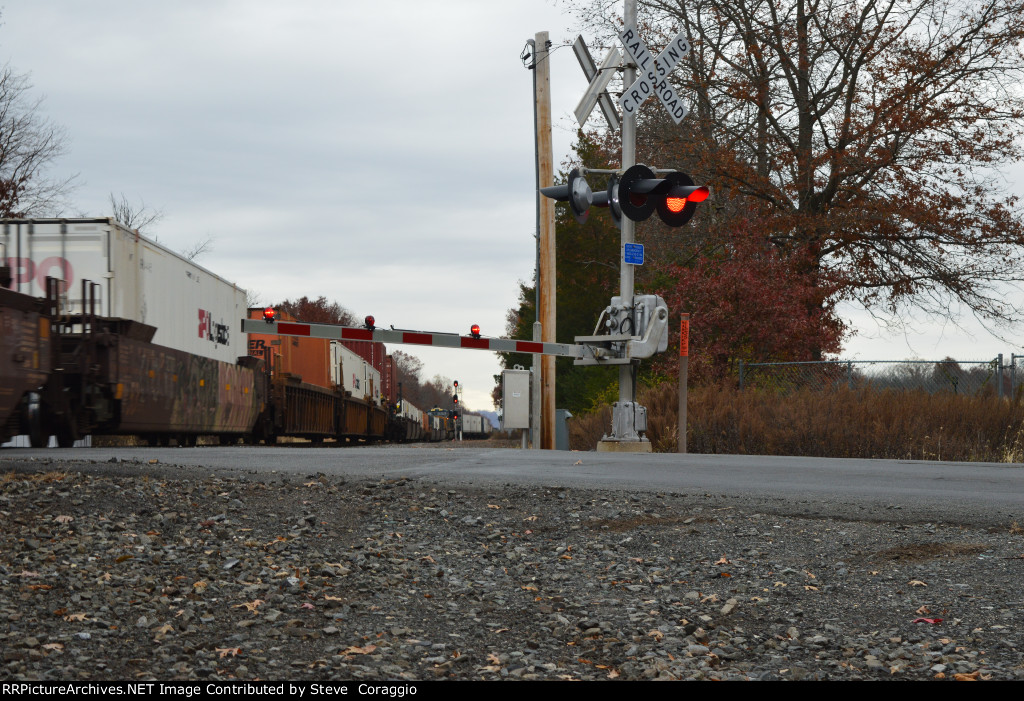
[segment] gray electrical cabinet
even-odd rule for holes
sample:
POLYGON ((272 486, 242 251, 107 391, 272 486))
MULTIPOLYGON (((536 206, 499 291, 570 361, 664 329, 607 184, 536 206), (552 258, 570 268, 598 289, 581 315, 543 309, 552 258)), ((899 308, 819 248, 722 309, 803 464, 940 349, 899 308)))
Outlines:
POLYGON ((502 430, 530 428, 530 387, 531 371, 524 369, 507 369, 502 371, 502 430))

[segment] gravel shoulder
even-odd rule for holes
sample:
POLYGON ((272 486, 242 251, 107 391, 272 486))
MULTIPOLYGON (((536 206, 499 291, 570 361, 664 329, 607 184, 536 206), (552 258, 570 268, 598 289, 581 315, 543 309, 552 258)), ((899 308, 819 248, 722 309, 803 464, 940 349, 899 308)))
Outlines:
POLYGON ((1014 522, 984 527, 910 520, 894 509, 833 518, 795 503, 791 509, 734 496, 511 485, 483 487, 443 484, 420 478, 346 479, 323 475, 255 476, 165 465, 8 461, 0 474, 0 678, 11 680, 148 680, 721 679, 1024 679, 1024 530, 1014 522))

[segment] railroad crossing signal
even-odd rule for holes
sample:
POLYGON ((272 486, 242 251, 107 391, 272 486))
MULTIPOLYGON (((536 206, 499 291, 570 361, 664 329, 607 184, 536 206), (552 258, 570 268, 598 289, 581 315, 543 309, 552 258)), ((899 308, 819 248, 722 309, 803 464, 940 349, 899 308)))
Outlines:
POLYGON ((620 119, 612 101, 606 90, 609 83, 615 76, 616 70, 621 63, 622 55, 618 49, 614 48, 608 53, 600 68, 597 67, 581 35, 579 35, 573 45, 573 50, 587 79, 591 82, 575 110, 575 114, 581 127, 584 126, 595 105, 599 105, 606 120, 613 131, 618 130, 620 126, 620 119))
POLYGON ((673 227, 683 226, 693 215, 697 204, 707 199, 710 193, 706 186, 697 186, 687 174, 674 171, 659 180, 651 169, 639 164, 627 169, 619 184, 620 205, 624 216, 635 221, 646 220, 656 209, 664 224, 673 227))
POLYGON ((666 173, 664 178, 657 178, 653 170, 643 165, 635 165, 625 171, 621 177, 611 176, 606 191, 594 193, 578 169, 572 169, 566 184, 541 189, 542 194, 557 201, 568 203, 574 217, 582 224, 586 221, 590 206, 610 207, 617 226, 622 216, 635 221, 647 220, 656 210, 664 223, 674 228, 686 224, 696 211, 696 204, 709 198, 709 187, 696 185, 689 175, 676 171, 666 173))
POLYGON ((640 76, 635 82, 624 90, 619 102, 625 114, 633 114, 645 100, 652 95, 657 95, 673 120, 678 125, 688 112, 688 106, 676 93, 674 88, 668 81, 669 74, 678 63, 690 51, 690 45, 683 32, 677 35, 663 51, 654 59, 634 26, 626 26, 618 36, 629 55, 637 65, 640 76))

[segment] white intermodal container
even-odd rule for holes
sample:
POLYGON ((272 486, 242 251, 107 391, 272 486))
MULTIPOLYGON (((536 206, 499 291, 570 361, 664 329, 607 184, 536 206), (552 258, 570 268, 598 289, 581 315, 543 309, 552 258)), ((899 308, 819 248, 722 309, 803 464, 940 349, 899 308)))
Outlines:
POLYGON ((483 420, 481 416, 477 415, 463 415, 462 419, 463 423, 462 429, 464 433, 470 433, 474 434, 483 433, 483 420))
POLYGON ((332 383, 348 392, 352 397, 374 403, 379 405, 381 398, 381 375, 373 366, 362 357, 338 341, 331 341, 331 377, 332 383))
POLYGON ((82 311, 82 279, 98 284, 96 314, 133 320, 157 327, 153 343, 205 357, 232 363, 247 353, 247 342, 238 327, 247 310, 245 291, 176 253, 110 219, 0 219, 0 256, 6 256, 12 268, 12 289, 33 296, 44 297, 46 276, 64 279, 62 310, 74 314, 82 311))
POLYGON ((422 411, 403 398, 401 405, 400 415, 413 421, 418 424, 422 424, 422 411))

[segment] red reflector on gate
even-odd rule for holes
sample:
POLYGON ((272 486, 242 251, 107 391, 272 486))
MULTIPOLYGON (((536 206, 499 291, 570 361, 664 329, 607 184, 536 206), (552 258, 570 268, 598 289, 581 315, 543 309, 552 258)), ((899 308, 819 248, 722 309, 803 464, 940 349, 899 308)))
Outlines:
POLYGON ((373 331, 365 329, 343 328, 341 331, 341 340, 354 340, 373 341, 373 331))
POLYGON ((281 334, 285 335, 308 336, 310 335, 310 327, 306 324, 298 324, 282 322, 278 322, 277 327, 277 331, 281 334))
POLYGON ((524 342, 516 342, 516 352, 533 353, 543 353, 543 343, 529 342, 524 342))
POLYGON ((489 339, 479 339, 468 337, 460 337, 461 348, 484 349, 489 349, 489 339))
POLYGON ((426 345, 432 345, 433 338, 433 334, 413 333, 403 333, 403 342, 408 343, 426 345))

